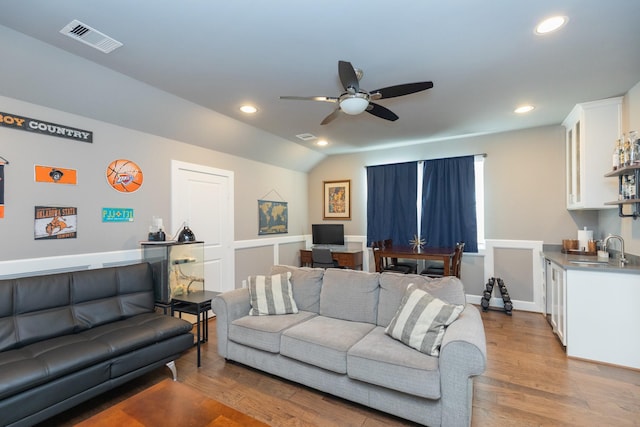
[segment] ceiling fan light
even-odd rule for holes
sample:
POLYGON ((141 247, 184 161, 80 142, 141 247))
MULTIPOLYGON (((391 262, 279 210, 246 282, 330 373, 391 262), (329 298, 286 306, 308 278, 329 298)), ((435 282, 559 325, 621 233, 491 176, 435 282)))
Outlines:
POLYGON ((356 95, 348 97, 342 98, 340 101, 340 106, 341 110, 347 114, 354 115, 360 114, 365 111, 369 104, 369 100, 364 97, 360 96, 356 95))

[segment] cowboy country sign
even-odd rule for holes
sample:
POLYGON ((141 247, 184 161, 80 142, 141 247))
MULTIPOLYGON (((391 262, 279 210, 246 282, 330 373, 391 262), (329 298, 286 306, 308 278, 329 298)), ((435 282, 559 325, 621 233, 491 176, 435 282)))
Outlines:
POLYGON ((0 112, 0 126, 52 136, 66 138, 89 143, 93 143, 93 132, 61 125, 8 113, 0 112))

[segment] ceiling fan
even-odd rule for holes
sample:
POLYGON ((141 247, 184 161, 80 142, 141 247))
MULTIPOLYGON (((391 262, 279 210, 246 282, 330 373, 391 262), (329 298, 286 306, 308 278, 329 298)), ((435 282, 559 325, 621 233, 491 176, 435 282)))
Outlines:
POLYGON ((338 61, 338 67, 339 77, 345 91, 338 97, 314 96, 307 97, 295 96, 281 96, 280 99, 301 100, 308 100, 326 102, 338 103, 338 107, 321 122, 321 125, 325 125, 335 119, 339 115, 341 111, 350 115, 356 115, 365 111, 375 116, 391 121, 396 121, 399 117, 389 109, 373 102, 380 99, 384 99, 406 95, 429 89, 433 87, 433 83, 430 81, 402 84, 383 88, 369 92, 360 89, 359 82, 363 75, 362 70, 354 68, 350 62, 346 61, 338 61))

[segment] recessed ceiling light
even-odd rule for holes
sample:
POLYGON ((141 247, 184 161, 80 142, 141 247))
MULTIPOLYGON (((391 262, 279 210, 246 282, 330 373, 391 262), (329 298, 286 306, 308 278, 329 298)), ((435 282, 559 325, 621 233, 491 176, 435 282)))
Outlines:
POLYGON ((535 33, 540 35, 549 33, 557 30, 566 24, 568 20, 567 16, 554 16, 544 20, 537 25, 535 29, 535 33))
POLYGON ((527 113, 535 109, 535 107, 531 105, 525 105, 518 107, 513 111, 518 114, 522 114, 527 113))
POLYGON ((244 105, 240 107, 240 109, 241 111, 248 114, 252 114, 257 112, 257 108, 251 105, 244 105))
POLYGON ((319 140, 318 140, 316 144, 319 146, 324 146, 328 145, 328 142, 326 140, 322 139, 321 139, 319 140))

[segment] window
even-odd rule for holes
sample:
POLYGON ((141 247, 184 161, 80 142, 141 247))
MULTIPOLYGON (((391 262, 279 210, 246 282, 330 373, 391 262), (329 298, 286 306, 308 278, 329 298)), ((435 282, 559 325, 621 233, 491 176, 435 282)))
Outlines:
POLYGON ((406 244, 417 234, 427 240, 427 246, 448 246, 458 241, 465 241, 470 252, 475 252, 478 246, 484 248, 484 155, 479 155, 442 159, 438 159, 400 164, 367 167, 368 190, 367 237, 369 245, 372 241, 388 239, 406 244))

